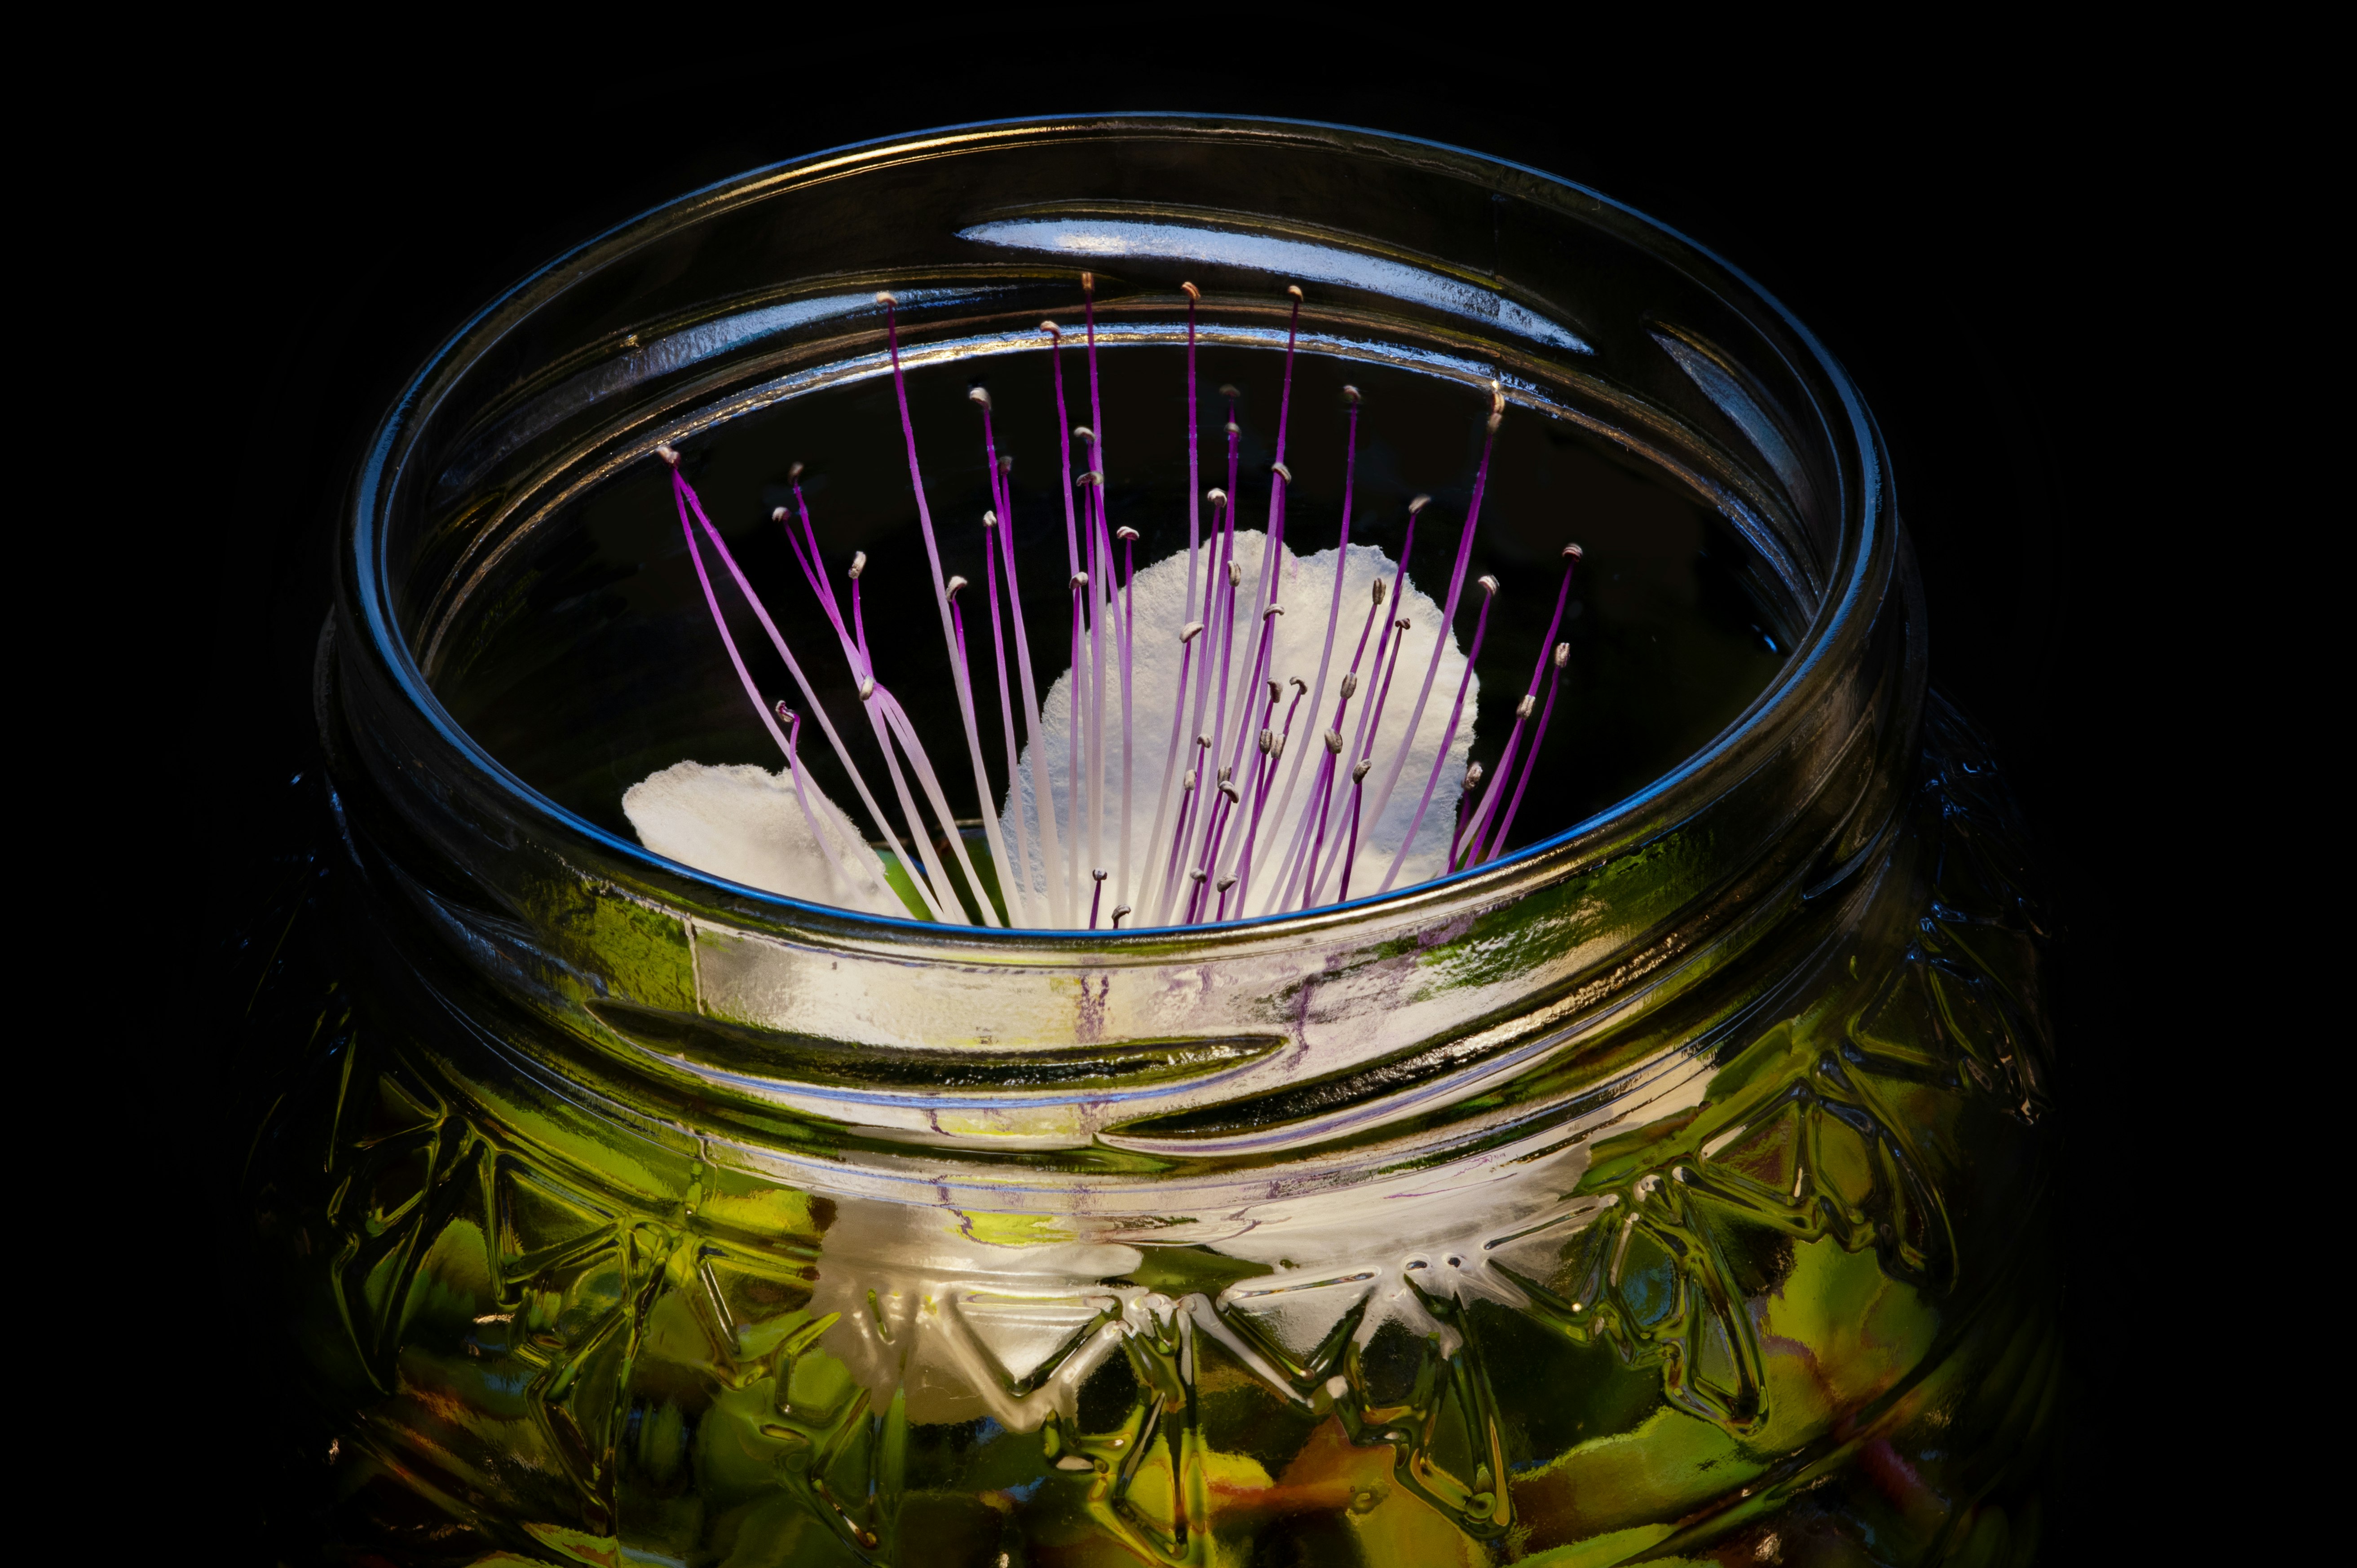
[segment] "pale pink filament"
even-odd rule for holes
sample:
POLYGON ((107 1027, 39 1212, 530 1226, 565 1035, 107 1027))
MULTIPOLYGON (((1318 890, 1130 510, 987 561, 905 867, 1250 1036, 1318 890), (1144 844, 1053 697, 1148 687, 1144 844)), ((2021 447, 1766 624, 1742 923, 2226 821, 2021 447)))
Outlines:
POLYGON ((789 725, 785 742, 789 771, 802 814, 813 839, 817 842, 831 865, 846 886, 854 881, 838 854, 830 832, 823 831, 809 801, 796 749, 801 721, 800 714, 789 711, 782 701, 776 704, 780 716, 787 719, 789 725))

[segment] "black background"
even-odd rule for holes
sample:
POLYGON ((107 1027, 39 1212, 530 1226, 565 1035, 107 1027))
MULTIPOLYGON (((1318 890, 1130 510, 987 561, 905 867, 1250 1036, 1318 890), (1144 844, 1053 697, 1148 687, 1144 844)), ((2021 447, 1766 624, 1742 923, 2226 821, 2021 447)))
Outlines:
MULTIPOLYGON (((620 39, 611 59, 554 60, 521 46, 461 68, 425 55, 324 71, 246 70, 218 82, 168 127, 170 235, 212 331, 173 496, 193 545, 172 562, 171 713, 181 722, 209 927, 187 989, 224 1039, 255 971, 241 949, 256 899, 302 853, 285 780, 309 766, 307 678, 339 508, 367 434, 412 370, 475 307, 563 248, 670 197, 753 166, 830 145, 947 123, 1085 110, 1198 109, 1351 123, 1457 144, 1569 177, 1671 223, 1746 270, 1808 322, 1858 380, 1886 434, 1930 598, 1933 682, 1992 735, 2029 812, 2061 918, 2056 993, 2072 1211, 2102 1209, 2109 1225, 2068 1250, 2072 1378, 2052 1562, 2086 1561, 2118 1445, 2104 1435, 2138 1343, 2119 1312, 2134 1289, 2134 1218, 2093 1197, 2126 1155, 2134 1043, 2161 1020, 2163 977, 2131 933, 2155 886, 2142 779, 2170 641, 2155 624, 2173 518, 2120 476, 2149 466, 2134 321, 2167 283, 2121 263, 2149 238, 2140 193, 2172 157, 2169 113, 2114 105, 2098 68, 2034 37, 1996 50, 1928 40, 1869 62, 1834 49, 1696 60, 1684 23, 1640 41, 1525 29, 1469 14, 1465 33, 1404 32, 1323 13, 1314 31, 1219 21, 1139 34, 1074 17, 1029 37, 1002 17, 888 37, 620 39)), ((156 1133, 188 1153, 187 1220, 158 1238, 165 1268, 218 1305, 225 1378, 257 1334, 231 1281, 207 1278, 222 1177, 242 1140, 205 1115, 218 1047, 157 1064, 156 1133)), ((236 1549, 256 1501, 203 1477, 203 1535, 236 1549)))

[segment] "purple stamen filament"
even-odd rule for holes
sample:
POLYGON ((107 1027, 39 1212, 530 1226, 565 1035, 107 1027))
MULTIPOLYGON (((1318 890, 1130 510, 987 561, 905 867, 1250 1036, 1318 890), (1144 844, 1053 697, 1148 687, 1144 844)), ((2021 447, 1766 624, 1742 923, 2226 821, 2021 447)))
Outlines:
MULTIPOLYGON (((887 310, 888 342, 897 404, 904 436, 910 481, 934 585, 939 599, 944 642, 954 654, 954 634, 946 585, 921 474, 899 350, 896 302, 888 293, 877 296, 887 310)), ((913 764, 942 822, 942 831, 955 855, 985 925, 1002 925, 966 853, 963 838, 942 797, 931 768, 899 707, 887 696, 896 732, 902 733, 913 764)), ((1002 885, 1012 880, 996 814, 988 810, 991 792, 982 755, 968 671, 962 654, 956 657, 952 670, 986 839, 1002 885)), ((929 867, 938 860, 927 853, 929 867)), ((920 852, 928 848, 920 835, 920 852)))
POLYGON ((1494 859, 1500 854, 1511 831, 1513 820, 1530 781, 1554 707, 1561 676, 1570 651, 1568 643, 1560 643, 1554 650, 1546 699, 1512 800, 1485 856, 1484 861, 1494 859))
MULTIPOLYGON (((1458 868, 1460 851, 1467 865, 1474 863, 1473 853, 1490 819, 1490 812, 1503 793, 1502 780, 1511 775, 1523 729, 1535 699, 1542 672, 1546 669, 1566 607, 1569 588, 1580 555, 1577 544, 1564 551, 1565 568, 1552 618, 1531 675, 1525 695, 1517 707, 1515 721, 1495 770, 1501 787, 1491 789, 1469 814, 1469 822, 1460 823, 1458 842, 1453 839, 1449 864, 1452 870, 1458 868)), ((1497 844, 1491 845, 1490 858, 1497 854, 1497 844)), ((1534 737, 1532 757, 1536 756, 1534 737)))
MULTIPOLYGON (((789 670, 873 820, 877 821, 895 855, 907 865, 907 854, 817 699, 807 679, 763 604, 738 566, 673 457, 673 486, 683 532, 709 608, 748 694, 791 761, 791 747, 761 700, 729 632, 697 544, 695 528, 700 526, 789 670), (692 510, 695 526, 689 524, 692 510)), ((912 875, 911 881, 937 921, 946 918, 930 889, 912 875)), ((902 790, 903 804, 912 824, 916 817, 902 790)))
POLYGON ((776 713, 788 725, 785 743, 789 771, 802 814, 813 840, 817 842, 836 875, 848 886, 853 880, 841 860, 831 833, 823 831, 810 805, 796 749, 801 722, 800 715, 780 701, 776 705, 776 713))
POLYGON ((1458 605, 1475 537, 1491 461, 1502 416, 1503 396, 1493 388, 1493 407, 1453 569, 1432 656, 1405 731, 1411 744, 1403 744, 1387 771, 1383 786, 1377 790, 1372 813, 1380 820, 1412 747, 1413 737, 1418 733, 1458 605))
MULTIPOLYGON (((1024 701, 1023 714, 1031 744, 1031 778, 1034 784, 1031 818, 1041 850, 1040 859, 1050 925, 1068 926, 1064 884, 1054 875, 1058 855, 1048 748, 1043 736, 1042 713, 1026 628, 1012 539, 1011 456, 1000 459, 996 450, 990 403, 986 394, 977 399, 983 408, 986 459, 999 521, 996 540, 1006 572, 1011 621, 1024 701)), ((1018 802, 1018 828, 1025 815, 1019 808, 1020 785, 1010 765, 1009 787, 1018 802)), ((1028 851, 1021 882, 1027 900, 1031 895, 1028 851)))
POLYGON ((1499 586, 1493 577, 1480 580, 1486 591, 1479 614, 1475 632, 1448 724, 1423 794, 1402 844, 1377 891, 1387 891, 1402 866, 1429 805, 1439 778, 1448 764, 1449 753, 1463 713, 1466 697, 1486 631, 1489 616, 1499 586))

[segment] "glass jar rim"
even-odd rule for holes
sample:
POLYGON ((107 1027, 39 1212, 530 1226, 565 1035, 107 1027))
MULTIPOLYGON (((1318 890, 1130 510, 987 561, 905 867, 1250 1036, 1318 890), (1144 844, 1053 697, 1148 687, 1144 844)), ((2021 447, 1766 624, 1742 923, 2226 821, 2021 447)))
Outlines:
POLYGON ((725 178, 636 216, 563 252, 489 302, 453 332, 402 389, 370 442, 354 485, 342 557, 350 601, 373 663, 454 760, 497 789, 532 830, 694 888, 737 910, 805 929, 812 924, 975 944, 1114 952, 1182 940, 1262 938, 1353 919, 1369 912, 1499 899, 1609 855, 1703 807, 1723 781, 1747 773, 1843 675, 1897 569, 1899 550, 1878 434, 1854 383, 1806 326, 1739 269, 1674 230, 1597 191, 1542 170, 1438 142, 1311 120, 1168 113, 1053 116, 977 122, 844 145, 725 178), (906 158, 1062 136, 1126 132, 1162 136, 1240 135, 1309 141, 1361 156, 1438 161, 1470 177, 1512 176, 1517 195, 1581 210, 1649 241, 1659 255, 1727 286, 1738 312, 1787 334, 1835 399, 1844 429, 1831 433, 1857 459, 1857 494, 1842 499, 1835 567, 1782 666, 1749 704, 1706 744, 1633 793, 1540 841, 1482 865, 1347 903, 1183 928, 1150 927, 1093 931, 946 928, 916 919, 860 914, 743 885, 661 856, 551 800, 505 766, 445 708, 403 629, 383 555, 388 510, 416 438, 438 402, 484 353, 564 290, 641 245, 800 181, 848 177, 906 158))

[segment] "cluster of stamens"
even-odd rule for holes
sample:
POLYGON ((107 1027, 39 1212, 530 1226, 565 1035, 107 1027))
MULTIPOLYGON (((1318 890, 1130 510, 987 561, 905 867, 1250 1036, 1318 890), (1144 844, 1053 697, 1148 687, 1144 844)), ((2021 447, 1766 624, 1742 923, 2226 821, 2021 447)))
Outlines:
MULTIPOLYGON (((1135 530, 1110 527, 1092 276, 1082 274, 1089 423, 1071 422, 1065 384, 1063 329, 1045 321, 1060 444, 1070 616, 1061 800, 1025 620, 1013 537, 1012 456, 999 452, 990 394, 974 387, 991 499, 981 519, 982 575, 1011 806, 1002 825, 989 780, 961 595, 973 582, 945 574, 920 464, 899 355, 895 296, 879 293, 908 463, 986 845, 1006 908, 987 898, 941 779, 906 710, 877 676, 860 598, 864 553, 846 570, 848 615, 824 567, 797 463, 789 473, 792 503, 771 513, 845 660, 915 858, 862 773, 788 643, 665 446, 681 525, 710 612, 747 695, 784 756, 803 820, 837 875, 859 885, 813 811, 800 757, 802 714, 763 696, 731 633, 703 552, 707 543, 768 635, 865 809, 933 920, 967 923, 942 854, 954 858, 984 924, 1035 928, 1185 926, 1348 902, 1362 826, 1380 821, 1400 783, 1436 688, 1466 579, 1505 399, 1493 382, 1483 447, 1433 644, 1397 744, 1378 746, 1412 625, 1402 584, 1428 497, 1413 499, 1389 581, 1373 580, 1329 715, 1320 712, 1342 631, 1361 397, 1344 388, 1348 429, 1340 533, 1315 681, 1271 669, 1286 555, 1286 440, 1302 292, 1294 287, 1260 570, 1248 575, 1235 551, 1242 439, 1236 388, 1224 385, 1226 484, 1203 490, 1199 465, 1195 285, 1187 284, 1188 526, 1186 609, 1168 736, 1134 733, 1135 530), (1133 820, 1134 760, 1158 740, 1164 751, 1151 822, 1133 820), (1305 809, 1291 814, 1310 757, 1305 809), (1107 787, 1115 747, 1121 785, 1107 787), (1296 729, 1317 739, 1293 747, 1296 729)), ((1445 869, 1461 871, 1501 854, 1533 776, 1570 648, 1557 641, 1580 547, 1566 545, 1553 618, 1493 776, 1471 765, 1457 798, 1445 869)), ((1399 847, 1373 895, 1390 891, 1406 862, 1451 757, 1500 583, 1481 575, 1479 612, 1445 730, 1399 847)))

